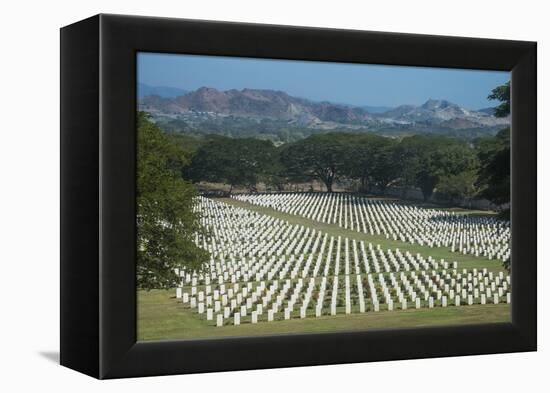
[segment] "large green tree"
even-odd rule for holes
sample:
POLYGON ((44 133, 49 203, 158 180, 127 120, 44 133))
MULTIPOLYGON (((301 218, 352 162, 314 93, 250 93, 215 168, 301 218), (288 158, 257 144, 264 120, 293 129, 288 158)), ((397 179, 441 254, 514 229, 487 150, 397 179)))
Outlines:
POLYGON ((478 140, 476 144, 479 160, 481 164, 479 170, 477 183, 481 190, 480 195, 497 205, 504 205, 510 202, 510 167, 511 163, 510 156, 510 128, 501 130, 495 137, 488 137, 478 140))
POLYGON ((491 91, 491 94, 488 95, 488 99, 492 100, 496 100, 500 101, 500 104, 494 108, 494 115, 497 117, 507 117, 510 113, 510 82, 507 82, 506 84, 498 86, 491 91))
POLYGON ((344 172, 346 158, 349 154, 349 145, 345 142, 350 136, 345 134, 328 133, 314 135, 296 142, 287 146, 281 153, 281 161, 285 166, 290 181, 313 179, 321 181, 325 185, 327 192, 332 192, 334 184, 340 174, 344 172))
POLYGON ((146 114, 140 112, 138 117, 137 144, 137 286, 142 289, 169 288, 177 284, 178 278, 173 269, 183 267, 190 269, 200 270, 208 256, 207 252, 195 246, 194 237, 196 233, 203 231, 199 221, 200 217, 193 209, 194 199, 196 192, 192 184, 181 178, 182 168, 188 164, 188 160, 183 151, 166 137, 157 126, 150 122, 146 114))
POLYGON ((404 138, 396 149, 395 159, 399 163, 402 183, 406 185, 418 187, 422 192, 425 201, 430 199, 436 187, 444 178, 458 175, 463 172, 475 169, 477 165, 477 160, 474 150, 462 141, 448 137, 425 135, 417 135, 410 137, 404 138))
POLYGON ((383 194, 387 187, 397 176, 398 167, 394 159, 394 149, 397 144, 397 140, 373 134, 351 134, 345 141, 348 151, 344 159, 344 165, 346 169, 346 174, 351 178, 358 179, 360 183, 362 192, 370 192, 374 184, 383 194))
POLYGON ((460 200, 465 199, 469 202, 477 194, 478 190, 476 185, 477 175, 477 169, 472 169, 470 170, 466 170, 459 173, 442 177, 437 186, 437 191, 444 194, 449 197, 452 203, 456 199, 460 200))
POLYGON ((271 174, 277 169, 276 164, 278 157, 276 149, 272 142, 253 138, 231 138, 220 136, 211 136, 208 141, 204 143, 199 147, 194 156, 188 172, 191 179, 196 182, 202 181, 228 184, 231 192, 235 186, 243 186, 253 190, 260 181, 268 181, 271 174))
MULTIPOLYGON (((477 141, 477 146, 478 156, 481 163, 479 173, 478 184, 481 189, 481 195, 494 203, 498 205, 507 205, 510 201, 510 128, 502 129, 495 137, 483 138, 477 141)), ((495 109, 495 116, 500 117, 504 117, 510 115, 510 82, 495 88, 487 98, 500 101, 500 103, 495 109)), ((505 209, 505 216, 509 213, 509 209, 505 209)))

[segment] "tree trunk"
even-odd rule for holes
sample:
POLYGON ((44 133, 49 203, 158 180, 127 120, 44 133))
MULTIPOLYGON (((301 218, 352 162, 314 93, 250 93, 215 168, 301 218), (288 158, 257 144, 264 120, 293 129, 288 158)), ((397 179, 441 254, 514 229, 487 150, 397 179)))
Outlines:
POLYGON ((360 192, 363 193, 368 193, 369 191, 369 189, 367 179, 366 177, 362 177, 360 181, 361 187, 360 192))

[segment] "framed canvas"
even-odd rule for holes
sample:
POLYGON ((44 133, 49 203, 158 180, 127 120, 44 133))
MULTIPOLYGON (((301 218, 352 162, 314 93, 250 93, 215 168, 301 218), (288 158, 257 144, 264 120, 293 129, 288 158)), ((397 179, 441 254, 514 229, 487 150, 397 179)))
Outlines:
POLYGON ((98 15, 61 29, 61 364, 99 379, 109 378, 500 353, 536 350, 536 43, 529 42, 109 15, 98 15))

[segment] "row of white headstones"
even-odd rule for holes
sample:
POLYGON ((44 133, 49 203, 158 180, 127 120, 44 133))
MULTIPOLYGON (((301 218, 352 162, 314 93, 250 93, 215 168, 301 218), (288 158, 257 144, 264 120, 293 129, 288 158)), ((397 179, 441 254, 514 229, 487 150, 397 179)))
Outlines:
POLYGON ((220 283, 227 281, 231 282, 279 278, 316 277, 320 275, 360 273, 421 270, 457 267, 456 262, 451 264, 441 259, 439 263, 430 257, 426 259, 419 254, 413 255, 409 252, 402 253, 398 248, 383 250, 378 244, 375 248, 372 243, 358 242, 354 239, 329 237, 326 233, 295 225, 291 225, 284 221, 239 208, 202 198, 200 211, 203 225, 210 229, 211 236, 196 236, 197 245, 209 251, 211 257, 209 263, 208 273, 198 275, 200 281, 207 284, 216 280, 220 283))
POLYGON ((197 199, 196 209, 201 213, 202 221, 209 231, 208 235, 197 235, 196 243, 211 252, 209 267, 202 273, 177 270, 182 279, 181 286, 176 289, 176 295, 186 305, 208 320, 215 320, 217 327, 231 322, 235 325, 244 322, 258 323, 266 313, 266 321, 296 317, 335 315, 340 312, 346 313, 428 307, 468 304, 510 302, 510 278, 483 270, 458 273, 456 262, 436 261, 432 258, 389 250, 383 252, 380 247, 340 237, 336 238, 260 214, 201 197, 197 199), (343 280, 344 290, 338 290, 343 280))
POLYGON ((501 271, 498 276, 486 271, 468 271, 464 269, 462 273, 454 269, 439 272, 406 272, 383 274, 351 275, 291 280, 280 280, 227 284, 181 287, 176 288, 176 297, 210 321, 216 316, 216 326, 223 326, 224 322, 230 319, 237 325, 250 314, 250 323, 257 323, 259 317, 267 310, 266 321, 270 322, 279 319, 304 318, 308 316, 337 315, 337 313, 392 311, 397 309, 442 307, 507 302, 511 302, 510 276, 505 276, 501 271), (344 284, 343 292, 340 287, 343 280, 344 284), (351 282, 355 280, 355 288, 351 282))
POLYGON ((490 217, 478 217, 433 209, 426 209, 414 206, 368 199, 364 197, 337 193, 275 193, 273 194, 241 194, 231 196, 238 200, 300 216, 319 222, 336 224, 344 228, 373 235, 383 235, 387 238, 432 247, 449 247, 452 251, 506 261, 510 256, 510 222, 490 217))

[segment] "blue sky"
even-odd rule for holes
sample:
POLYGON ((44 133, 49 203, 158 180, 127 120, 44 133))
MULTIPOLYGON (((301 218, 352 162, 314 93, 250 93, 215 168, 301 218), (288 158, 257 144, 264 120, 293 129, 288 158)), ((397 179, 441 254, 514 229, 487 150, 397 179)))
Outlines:
POLYGON ((509 72, 375 65, 243 58, 147 53, 138 53, 138 82, 154 86, 165 86, 193 90, 205 86, 223 90, 248 88, 281 90, 291 95, 317 101, 327 101, 354 105, 385 106, 396 106, 404 104, 420 105, 429 99, 446 99, 470 109, 478 109, 498 104, 486 99, 492 88, 508 81, 510 76, 509 72))

